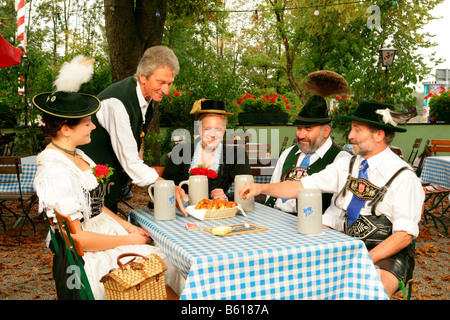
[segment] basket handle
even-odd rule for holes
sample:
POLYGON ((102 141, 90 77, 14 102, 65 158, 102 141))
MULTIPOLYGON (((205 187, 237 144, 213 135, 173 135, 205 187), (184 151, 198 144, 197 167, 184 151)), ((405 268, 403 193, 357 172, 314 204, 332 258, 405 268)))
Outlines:
MULTIPOLYGON (((117 258, 117 262, 118 266, 122 269, 125 269, 125 267, 123 263, 119 260, 125 257, 132 256, 136 257, 140 257, 144 259, 148 260, 148 258, 142 255, 134 253, 126 253, 119 255, 117 258)), ((125 265, 133 262, 135 258, 125 264, 125 265)))

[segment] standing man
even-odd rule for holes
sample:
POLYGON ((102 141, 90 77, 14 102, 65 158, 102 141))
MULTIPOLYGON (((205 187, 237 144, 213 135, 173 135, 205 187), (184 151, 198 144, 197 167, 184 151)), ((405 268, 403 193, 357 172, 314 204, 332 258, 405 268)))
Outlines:
MULTIPOLYGON (((115 183, 105 198, 105 206, 117 213, 117 204, 130 179, 132 183, 143 187, 152 184, 157 180, 161 179, 154 169, 144 163, 140 154, 143 139, 151 122, 153 114, 153 102, 160 102, 164 96, 168 94, 174 80, 179 71, 179 64, 177 58, 171 49, 163 46, 155 46, 146 50, 139 63, 135 74, 108 87, 97 96, 101 102, 101 107, 97 114, 92 116, 92 121, 97 128, 91 133, 91 143, 82 148, 96 163, 108 165, 115 169, 114 174, 110 180, 115 183)), ((183 190, 176 187, 177 204, 181 211, 185 213, 180 197, 188 200, 183 190)))
MULTIPOLYGON (((297 126, 296 137, 297 144, 289 148, 283 152, 278 160, 271 179, 271 183, 276 183, 288 180, 297 180, 322 170, 329 164, 342 157, 350 157, 350 154, 333 142, 330 136, 331 130, 331 118, 325 97, 332 94, 345 93, 348 89, 348 85, 344 78, 338 74, 327 70, 310 73, 305 84, 307 89, 316 93, 308 101, 299 113, 293 124, 297 126)), ((272 197, 267 197, 265 204, 280 210, 286 212, 296 215, 297 211, 296 199, 287 199, 272 197)), ((332 199, 332 193, 324 193, 322 196, 322 205, 323 213, 329 206, 332 199)))
POLYGON ((348 137, 353 145, 354 157, 337 160, 320 172, 304 178, 300 181, 288 181, 277 184, 247 184, 238 192, 244 200, 261 193, 277 197, 296 198, 299 188, 315 188, 325 192, 330 192, 336 195, 335 202, 328 208, 323 216, 323 223, 327 226, 363 240, 375 265, 380 268, 380 277, 389 298, 399 289, 399 282, 405 284, 412 276, 414 265, 414 250, 411 241, 418 236, 419 231, 418 224, 421 218, 422 208, 425 195, 420 181, 407 163, 391 151, 389 147, 397 132, 405 132, 407 129, 397 126, 411 118, 415 113, 407 115, 393 112, 393 106, 365 99, 359 105, 354 114, 342 118, 351 121, 352 129, 348 137))

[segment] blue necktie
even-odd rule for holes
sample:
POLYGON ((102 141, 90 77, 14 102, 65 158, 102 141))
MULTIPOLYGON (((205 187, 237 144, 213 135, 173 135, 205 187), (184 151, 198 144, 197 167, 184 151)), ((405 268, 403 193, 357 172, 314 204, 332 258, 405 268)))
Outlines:
MULTIPOLYGON (((362 200, 358 199, 354 194, 353 197, 347 209, 348 225, 349 226, 355 222, 359 217, 360 210, 362 209, 364 205, 366 200, 362 200)), ((368 178, 367 172, 368 164, 366 159, 361 162, 361 166, 358 177, 361 178, 368 178)))
POLYGON ((310 154, 306 154, 300 165, 300 167, 307 167, 305 168, 309 167, 310 161, 310 157, 312 154, 312 153, 310 154))

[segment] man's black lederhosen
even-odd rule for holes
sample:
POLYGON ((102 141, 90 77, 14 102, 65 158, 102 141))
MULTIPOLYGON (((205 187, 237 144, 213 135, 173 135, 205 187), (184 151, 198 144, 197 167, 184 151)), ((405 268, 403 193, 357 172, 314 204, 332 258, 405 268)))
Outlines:
MULTIPOLYGON (((403 167, 397 171, 383 187, 378 187, 363 178, 353 178, 351 175, 356 156, 353 156, 350 162, 348 179, 346 184, 339 194, 336 199, 340 196, 345 197, 347 189, 360 199, 365 200, 370 200, 368 206, 371 207, 371 215, 361 216, 349 227, 347 216, 346 217, 344 232, 351 236, 362 240, 369 251, 392 234, 392 224, 386 216, 376 214, 376 208, 378 203, 382 201, 391 183, 400 173, 409 167, 403 167), (364 187, 359 188, 362 184, 364 187)), ((415 255, 412 243, 397 253, 376 263, 379 268, 386 270, 392 273, 398 278, 406 282, 412 278, 415 262, 415 255)))

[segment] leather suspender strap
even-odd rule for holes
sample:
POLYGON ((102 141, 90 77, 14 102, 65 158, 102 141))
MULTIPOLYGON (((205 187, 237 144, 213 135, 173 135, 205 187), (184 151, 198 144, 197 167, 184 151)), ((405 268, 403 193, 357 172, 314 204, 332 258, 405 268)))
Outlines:
POLYGON ((410 170, 407 166, 400 168, 388 181, 385 185, 386 186, 381 187, 379 191, 375 194, 374 198, 370 201, 368 205, 371 206, 371 212, 374 216, 375 214, 377 205, 382 201, 389 187, 396 177, 402 172, 406 170, 410 170))
MULTIPOLYGON (((371 206, 371 214, 375 215, 377 205, 383 200, 385 194, 386 194, 389 187, 397 176, 402 172, 406 170, 411 170, 406 166, 399 169, 387 182, 385 186, 381 187, 375 195, 373 199, 369 202, 368 206, 371 206)), ((344 197, 346 196, 347 186, 349 185, 352 175, 351 175, 356 158, 355 154, 351 159, 349 165, 349 175, 348 173, 347 181, 344 186, 335 199, 335 204, 336 206, 336 201, 340 196, 344 197)))
POLYGON ((356 155, 354 155, 351 159, 349 165, 349 172, 346 183, 345 184, 339 193, 336 197, 334 201, 335 207, 336 205, 336 201, 341 195, 343 198, 347 195, 346 194, 347 187, 352 177, 351 173, 356 159, 356 155))

